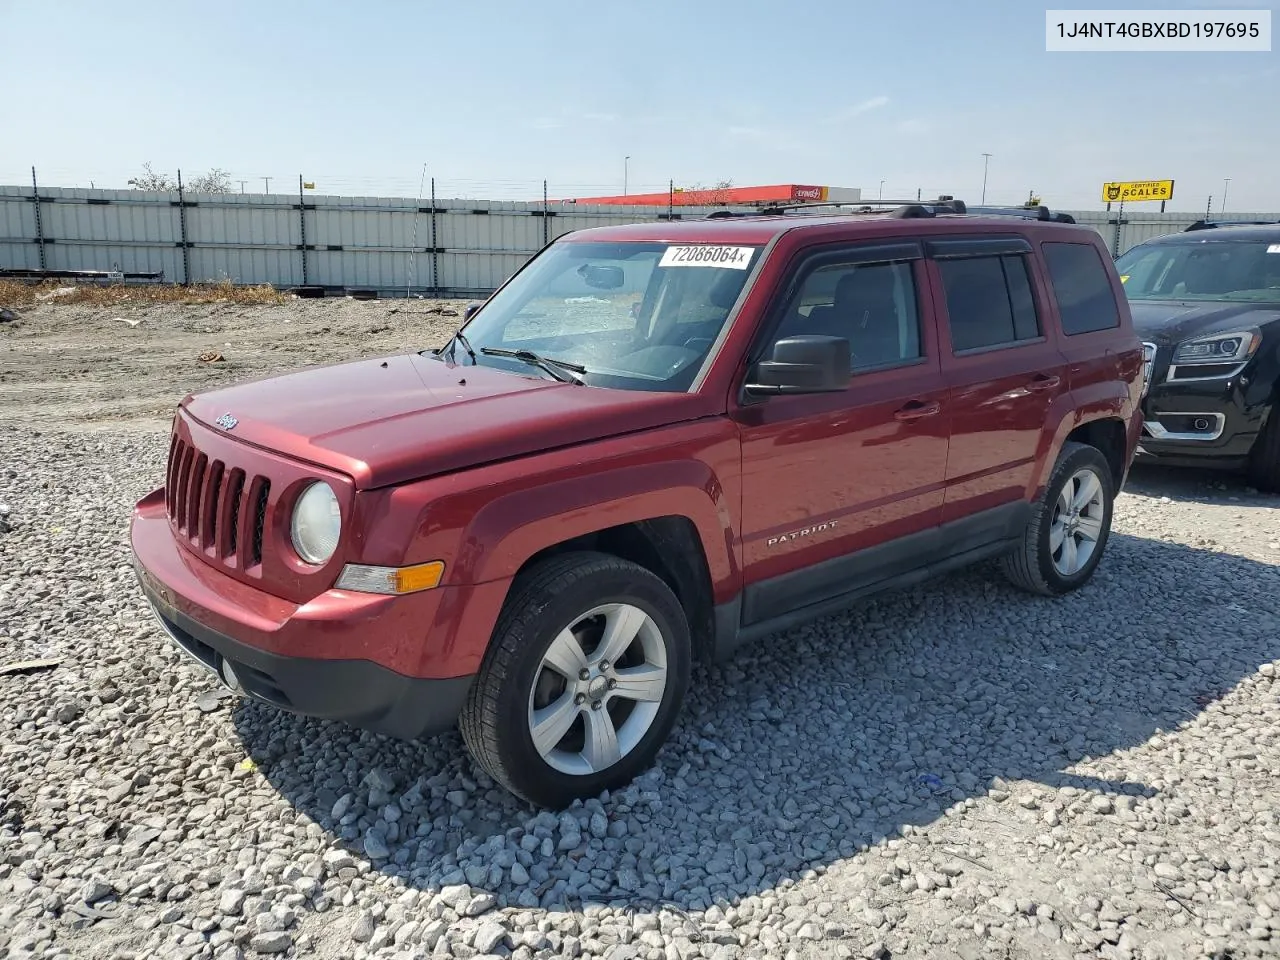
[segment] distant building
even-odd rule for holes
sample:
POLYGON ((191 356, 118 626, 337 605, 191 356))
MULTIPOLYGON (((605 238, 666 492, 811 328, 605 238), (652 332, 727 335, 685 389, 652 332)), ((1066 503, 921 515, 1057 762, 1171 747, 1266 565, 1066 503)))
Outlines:
POLYGON ((671 193, 667 192, 598 197, 581 197, 569 202, 606 205, 638 205, 713 206, 737 204, 827 202, 855 203, 861 201, 861 189, 855 188, 792 184, 759 186, 714 188, 699 190, 685 190, 677 188, 671 193))

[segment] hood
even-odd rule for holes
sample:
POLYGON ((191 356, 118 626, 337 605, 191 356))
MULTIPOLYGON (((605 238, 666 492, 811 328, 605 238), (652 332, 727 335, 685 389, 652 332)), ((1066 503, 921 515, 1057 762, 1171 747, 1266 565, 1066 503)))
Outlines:
POLYGON ((709 399, 686 393, 648 393, 560 383, 479 366, 461 366, 416 353, 320 367, 189 396, 182 403, 187 413, 210 429, 220 429, 215 422, 228 413, 236 420, 230 434, 244 442, 345 473, 363 490, 399 483, 544 450, 649 428, 713 413, 709 399))
POLYGON ((1215 301, 1209 302, 1174 300, 1130 300, 1130 308, 1135 329, 1141 339, 1163 345, 1176 343, 1202 336, 1252 327, 1261 327, 1280 320, 1280 305, 1215 301))

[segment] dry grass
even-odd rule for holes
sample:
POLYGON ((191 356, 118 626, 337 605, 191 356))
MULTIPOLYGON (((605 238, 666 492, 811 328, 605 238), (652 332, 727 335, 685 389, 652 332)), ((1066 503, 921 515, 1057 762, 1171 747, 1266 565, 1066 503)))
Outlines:
POLYGON ((214 284, 194 284, 186 287, 175 284, 104 285, 49 282, 34 284, 10 280, 0 280, 0 307, 21 307, 45 303, 101 305, 171 303, 207 303, 224 302, 268 305, 284 303, 292 297, 267 285, 255 286, 237 286, 227 281, 214 284))

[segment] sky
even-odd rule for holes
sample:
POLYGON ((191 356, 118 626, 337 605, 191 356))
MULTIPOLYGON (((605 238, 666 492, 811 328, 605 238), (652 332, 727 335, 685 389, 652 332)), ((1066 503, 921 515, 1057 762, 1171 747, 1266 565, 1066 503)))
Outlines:
MULTIPOLYGON (((1021 203, 1033 190, 1048 206, 1097 210, 1104 180, 1175 179, 1171 210, 1219 210, 1226 177, 1229 211, 1280 211, 1280 53, 1046 53, 1044 5, 1018 0, 848 0, 625 3, 497 0, 186 2, 47 0, 0 0, 7 94, 0 101, 0 184, 29 184, 33 164, 43 186, 123 187, 145 164, 189 178, 215 167, 231 172, 234 190, 296 192, 300 173, 322 194, 420 196, 435 177, 437 197, 540 199, 545 178, 552 198, 623 193, 664 190, 674 185, 799 183, 863 188, 864 196, 981 198, 985 171, 987 203, 1021 203)), ((1128 9, 1264 8, 1257 0, 1130 1, 1128 9)))

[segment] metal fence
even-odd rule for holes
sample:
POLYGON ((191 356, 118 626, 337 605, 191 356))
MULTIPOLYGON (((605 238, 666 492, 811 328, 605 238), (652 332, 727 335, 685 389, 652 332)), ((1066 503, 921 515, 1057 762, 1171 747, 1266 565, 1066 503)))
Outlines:
MULTIPOLYGON (((217 282, 377 291, 380 296, 408 294, 483 295, 491 291, 548 241, 570 231, 607 224, 703 216, 715 208, 594 206, 556 202, 522 202, 265 194, 196 195, 165 192, 0 186, 0 269, 106 271, 159 274, 168 282, 217 282)), ((1184 229, 1201 214, 1071 211, 1078 221, 1099 230, 1117 255, 1143 239, 1184 229)), ((1221 218, 1280 219, 1280 214, 1221 214, 1221 218)))

